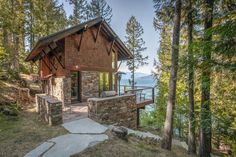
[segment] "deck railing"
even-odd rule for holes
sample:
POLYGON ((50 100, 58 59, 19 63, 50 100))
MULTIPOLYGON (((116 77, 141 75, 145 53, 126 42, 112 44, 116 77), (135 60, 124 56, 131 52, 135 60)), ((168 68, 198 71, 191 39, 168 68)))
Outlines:
POLYGON ((134 90, 132 87, 132 86, 125 85, 121 85, 120 88, 120 95, 131 93, 129 94, 135 94, 136 96, 136 102, 138 106, 143 107, 146 105, 154 103, 155 92, 155 88, 154 87, 142 86, 134 86, 134 90))

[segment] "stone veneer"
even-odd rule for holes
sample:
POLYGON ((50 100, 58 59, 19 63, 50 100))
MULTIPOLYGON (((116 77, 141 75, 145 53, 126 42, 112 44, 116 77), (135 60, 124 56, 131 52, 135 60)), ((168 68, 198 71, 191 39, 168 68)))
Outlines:
POLYGON ((53 78, 52 81, 51 95, 57 98, 61 101, 62 101, 63 107, 67 106, 71 104, 71 78, 69 77, 60 77, 56 78, 53 78))
POLYGON ((81 82, 82 80, 81 87, 81 91, 82 101, 87 101, 88 98, 99 97, 99 72, 89 71, 82 71, 81 74, 81 82))
POLYGON ((136 102, 135 95, 126 95, 122 96, 119 96, 103 98, 92 98, 88 99, 88 117, 100 123, 110 124, 114 124, 131 128, 137 128, 137 115, 136 102))
POLYGON ((62 124, 63 120, 62 109, 62 102, 57 99, 54 97, 44 94, 36 94, 36 110, 39 114, 42 119, 47 122, 50 126, 55 125, 57 125, 62 124))

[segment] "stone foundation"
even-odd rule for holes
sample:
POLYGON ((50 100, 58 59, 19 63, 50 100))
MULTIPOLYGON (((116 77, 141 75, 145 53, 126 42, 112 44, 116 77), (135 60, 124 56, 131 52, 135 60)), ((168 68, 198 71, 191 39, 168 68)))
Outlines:
POLYGON ((81 82, 82 80, 81 87, 81 93, 82 101, 87 101, 88 98, 99 97, 99 74, 98 72, 86 71, 82 71, 81 74, 81 82))
POLYGON ((63 120, 62 109, 62 102, 55 98, 51 96, 49 96, 45 94, 36 94, 36 110, 39 114, 42 119, 47 122, 50 126, 55 125, 57 125, 62 124, 63 120))
POLYGON ((71 104, 71 78, 69 77, 57 77, 59 78, 53 78, 52 81, 51 85, 52 83, 51 94, 49 94, 55 97, 59 100, 62 101, 63 107, 67 106, 71 104))
POLYGON ((125 95, 123 96, 119 96, 104 98, 92 98, 88 99, 88 117, 100 123, 111 124, 128 127, 129 128, 137 128, 137 113, 135 95, 125 95))

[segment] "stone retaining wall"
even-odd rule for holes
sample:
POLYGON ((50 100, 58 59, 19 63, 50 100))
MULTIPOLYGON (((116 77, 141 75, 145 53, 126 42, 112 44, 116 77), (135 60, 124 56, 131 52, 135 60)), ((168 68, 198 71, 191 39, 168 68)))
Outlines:
POLYGON ((118 96, 105 98, 92 98, 88 99, 88 117, 100 123, 124 126, 130 128, 137 128, 137 113, 135 95, 126 95, 122 96, 118 96))
POLYGON ((62 124, 62 117, 63 119, 62 110, 62 102, 55 98, 51 96, 44 94, 36 94, 36 112, 38 112, 41 118, 45 121, 51 126, 53 125, 57 125, 62 124))

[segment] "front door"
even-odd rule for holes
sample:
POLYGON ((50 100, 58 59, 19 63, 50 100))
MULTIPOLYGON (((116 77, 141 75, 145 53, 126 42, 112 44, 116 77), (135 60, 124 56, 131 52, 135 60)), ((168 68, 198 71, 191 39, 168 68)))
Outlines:
POLYGON ((81 81, 80 76, 80 72, 71 72, 71 101, 74 102, 81 102, 81 85, 80 87, 81 81))

